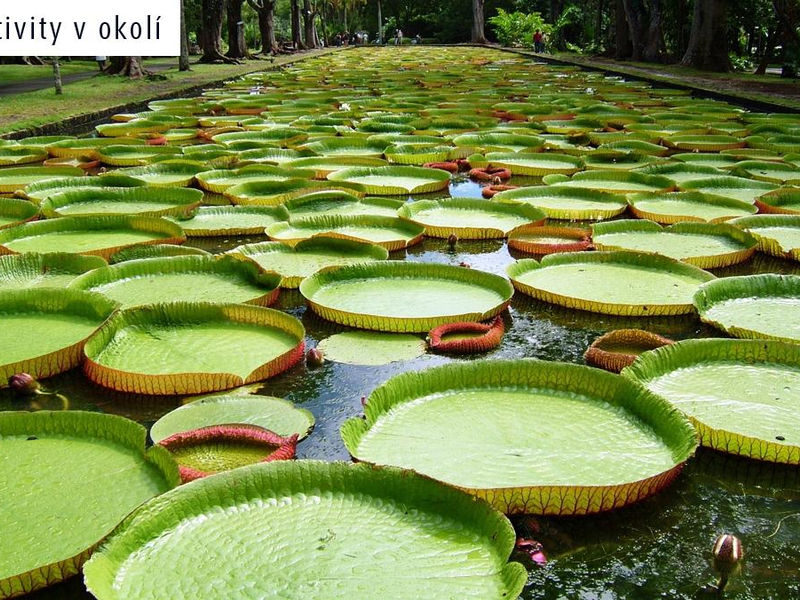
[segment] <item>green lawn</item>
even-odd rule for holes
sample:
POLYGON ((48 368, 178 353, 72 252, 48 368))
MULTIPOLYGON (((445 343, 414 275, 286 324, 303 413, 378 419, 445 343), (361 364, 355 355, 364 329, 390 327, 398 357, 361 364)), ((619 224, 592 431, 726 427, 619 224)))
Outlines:
MULTIPOLYGON (((53 73, 52 66, 48 65, 0 65, 0 85, 4 85, 15 84, 37 79, 48 78, 52 78, 53 73)), ((98 71, 97 63, 92 61, 74 61, 61 63, 61 69, 62 75, 66 75, 85 72, 98 71)))
POLYGON ((247 73, 261 70, 307 57, 335 51, 335 48, 283 56, 275 59, 274 63, 268 60, 250 60, 238 65, 218 65, 192 64, 192 71, 180 73, 176 67, 158 73, 165 76, 166 80, 136 80, 115 76, 99 76, 65 85, 63 96, 56 96, 52 88, 0 97, 0 135, 63 120, 67 118, 143 101, 159 96, 213 83, 247 73))

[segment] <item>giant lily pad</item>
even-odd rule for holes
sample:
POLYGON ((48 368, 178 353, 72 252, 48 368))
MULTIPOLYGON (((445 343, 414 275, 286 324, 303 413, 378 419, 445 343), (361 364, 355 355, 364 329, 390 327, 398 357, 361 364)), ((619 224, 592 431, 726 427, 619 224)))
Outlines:
POLYGON ((592 189, 572 188, 555 185, 551 186, 525 187, 501 192, 495 195, 494 200, 502 202, 523 202, 544 211, 548 218, 570 220, 574 219, 589 220, 600 220, 612 217, 620 214, 626 210, 627 204, 624 198, 619 195, 592 189))
POLYGON ((8 228, 36 218, 39 212, 39 208, 34 204, 30 202, 11 198, 0 198, 0 229, 8 228))
POLYGON ((356 330, 358 331, 348 331, 330 336, 319 343, 318 347, 323 353, 325 359, 347 364, 376 366, 389 364, 394 362, 414 359, 425 354, 426 348, 425 341, 420 337, 410 334, 387 333, 356 330))
POLYGON ((747 145, 746 141, 737 137, 722 135, 675 135, 665 139, 665 143, 672 147, 682 150, 686 150, 700 152, 711 152, 729 149, 742 148, 747 145))
POLYGON ((155 395, 203 393, 228 389, 269 378, 288 369, 302 358, 304 329, 296 318, 276 310, 243 304, 176 303, 151 305, 117 312, 86 344, 84 370, 90 379, 103 386, 122 391, 155 395))
POLYGON ((360 198, 344 191, 323 191, 321 192, 313 192, 287 201, 284 206, 293 219, 304 218, 327 215, 346 215, 350 216, 365 215, 396 217, 397 211, 403 204, 402 200, 380 197, 360 198))
POLYGON ((388 162, 380 158, 364 156, 339 156, 308 157, 296 159, 285 163, 286 168, 309 170, 313 170, 315 178, 320 179, 325 179, 329 173, 351 167, 370 167, 387 166, 388 162))
POLYGON ((275 273, 263 272, 256 263, 248 260, 238 260, 231 256, 225 255, 220 257, 208 256, 178 256, 128 261, 94 270, 79 277, 70 284, 70 288, 99 293, 117 302, 124 308, 177 300, 192 302, 246 303, 264 306, 269 306, 276 300, 281 277, 275 273))
POLYGON ((542 224, 547 216, 542 210, 530 205, 519 203, 498 203, 479 199, 459 198, 431 201, 425 200, 403 205, 398 212, 400 217, 407 219, 424 227, 426 236, 445 238, 454 233, 464 239, 481 239, 504 238, 512 230, 523 225, 542 224))
POLYGON ((66 191, 51 195, 42 203, 42 211, 46 217, 96 215, 136 214, 146 216, 157 216, 187 214, 199 206, 203 199, 203 194, 201 190, 154 187, 131 187, 129 188, 91 188, 66 191))
POLYGON ((761 196, 755 201, 759 211, 764 213, 781 214, 789 214, 800 215, 800 191, 796 188, 793 187, 789 188, 779 188, 779 189, 761 196))
POLYGON ((681 410, 692 420, 700 436, 701 444, 721 451, 772 462, 800 464, 800 412, 798 408, 798 391, 800 387, 800 346, 775 341, 706 339, 684 341, 643 354, 634 364, 623 371, 623 375, 637 381, 681 410))
POLYGON ((476 270, 437 264, 386 262, 326 269, 301 282, 300 290, 314 311, 327 320, 359 328, 386 331, 425 332, 438 325, 454 321, 480 321, 488 319, 505 309, 513 293, 511 285, 502 277, 476 270))
POLYGON ((0 146, 0 166, 16 165, 20 165, 40 162, 47 158, 48 152, 42 148, 19 146, 13 146, 7 145, 5 146, 0 146))
POLYGON ((50 196, 60 192, 82 188, 113 188, 147 186, 144 182, 134 178, 122 175, 110 174, 101 177, 61 177, 42 180, 29 184, 21 194, 35 202, 40 203, 50 196))
POLYGON ((188 186, 195 180, 195 175, 204 170, 203 164, 197 162, 180 160, 168 160, 153 165, 121 169, 112 173, 129 176, 144 182, 149 185, 163 187, 181 187, 188 186))
POLYGON ((424 230, 422 226, 397 218, 363 215, 353 216, 335 215, 333 216, 313 217, 277 223, 267 228, 267 235, 272 239, 292 246, 303 240, 318 236, 334 237, 377 244, 390 251, 399 250, 421 242, 424 230))
POLYGON ((289 218, 289 214, 283 206, 205 206, 199 208, 187 219, 176 219, 175 221, 184 231, 188 237, 213 237, 235 235, 263 235, 267 227, 275 223, 283 221, 289 218))
POLYGON ((252 165, 235 170, 216 170, 200 172, 196 177, 199 184, 203 189, 216 193, 223 193, 234 186, 250 182, 263 181, 285 181, 291 179, 298 179, 311 178, 314 173, 309 170, 292 169, 267 165, 252 165))
POLYGON ((559 175, 548 175, 543 178, 543 182, 548 185, 554 185, 573 188, 580 188, 620 194, 643 192, 665 192, 674 189, 674 181, 662 176, 611 170, 591 170, 577 173, 570 177, 559 175))
POLYGON ((0 387, 6 387, 10 376, 24 371, 36 377, 48 377, 68 370, 80 364, 84 342, 106 319, 116 309, 116 304, 100 295, 71 290, 55 289, 24 289, 0 292, 0 313, 3 325, 0 332, 0 387))
POLYGON ((460 492, 404 470, 313 461, 279 462, 245 467, 181 487, 150 502, 124 522, 85 567, 86 586, 98 600, 111 600, 158 595, 162 589, 181 589, 196 597, 211 586, 221 598, 239 595, 244 580, 255 598, 269 597, 340 600, 371 596, 407 600, 423 597, 493 600, 512 600, 520 595, 527 575, 519 563, 506 564, 514 543, 513 528, 500 514, 460 492), (219 579, 220 564, 231 563, 232 576, 219 579), (217 531, 227 531, 225 549, 218 544, 217 531), (263 531, 270 531, 269 551, 265 551, 263 531), (392 552, 385 552, 387 539, 391 539, 392 552), (228 544, 237 551, 232 561, 228 544))
POLYGON ((678 223, 666 228, 654 222, 645 220, 620 220, 593 225, 592 241, 597 250, 629 250, 654 253, 673 258, 705 269, 729 266, 742 262, 750 258, 756 249, 757 241, 754 237, 731 225, 699 223, 678 223))
POLYGON ((154 162, 168 158, 178 158, 181 154, 178 148, 167 146, 133 145, 112 145, 97 150, 97 156, 104 164, 115 166, 139 166, 148 165, 154 162))
POLYGON ((385 248, 374 244, 324 236, 320 236, 301 241, 292 247, 278 242, 269 242, 239 246, 231 252, 240 254, 253 260, 267 270, 275 271, 282 276, 281 287, 288 288, 297 288, 302 280, 325 267, 341 266, 388 259, 389 253, 385 248))
POLYGON ((181 243, 186 240, 180 227, 162 218, 137 216, 81 216, 34 222, 0 231, 0 254, 13 254, 29 252, 69 252, 101 256, 106 259, 118 250, 128 246, 143 244, 170 243, 181 243))
POLYGON ((632 194, 627 198, 632 211, 637 217, 654 221, 664 224, 670 224, 684 221, 707 222, 722 222, 756 213, 758 209, 750 203, 730 198, 712 196, 696 192, 676 192, 667 194, 651 193, 632 194))
POLYGON ((531 176, 539 177, 551 174, 560 174, 569 175, 582 169, 582 161, 576 157, 564 154, 550 153, 492 152, 485 155, 490 166, 510 169, 514 175, 531 176))
POLYGON ((736 165, 735 170, 746 176, 757 180, 780 184, 796 185, 800 184, 800 168, 793 164, 770 161, 745 160, 736 165))
POLYGON ((327 186, 322 182, 313 181, 304 179, 288 179, 286 180, 260 180, 239 184, 228 188, 223 194, 235 204, 240 205, 273 206, 282 204, 292 198, 323 189, 329 189, 336 186, 327 186))
POLYGON ((9 168, 0 170, 0 193, 13 193, 23 189, 27 186, 35 182, 53 178, 74 177, 84 176, 84 172, 81 168, 65 166, 66 167, 27 167, 9 168))
POLYGON ((0 256, 0 286, 3 290, 20 289, 35 287, 63 288, 81 274, 97 268, 106 266, 106 261, 99 257, 65 253, 50 253, 46 254, 26 253, 25 254, 0 256))
POLYGON ((520 260, 508 268, 509 275, 516 289, 539 300, 571 308, 614 315, 639 316, 678 315, 693 312, 692 296, 701 284, 715 278, 710 273, 672 259, 656 255, 625 251, 606 252, 553 254, 544 257, 541 262, 530 259, 520 260))
POLYGON ((430 193, 446 189, 450 182, 450 174, 438 169, 408 166, 388 166, 386 167, 354 167, 330 173, 327 177, 328 181, 350 183, 363 186, 367 194, 382 195, 397 195, 430 193))
POLYGON ((778 188, 776 184, 733 176, 713 178, 704 178, 686 181, 681 184, 681 189, 689 191, 698 191, 706 194, 739 200, 753 204, 758 197, 778 188))
POLYGON ((704 284, 694 296, 694 302, 702 320, 719 328, 733 336, 741 338, 763 338, 800 343, 800 277, 774 274, 760 274, 749 276, 723 278, 704 284))
POLYGON ((116 416, 76 411, 66 412, 0 412, 0 455, 3 465, 0 477, 0 502, 7 517, 3 521, 4 542, 0 554, 0 596, 7 598, 26 594, 77 574, 97 544, 132 510, 145 501, 166 491, 179 483, 177 467, 163 448, 145 449, 145 429, 132 421, 116 416))
POLYGON ((183 405, 160 418, 150 430, 150 437, 156 443, 175 434, 215 425, 234 424, 245 424, 259 426, 283 436, 298 435, 301 439, 307 436, 314 425, 315 419, 311 412, 297 407, 287 400, 270 396, 263 396, 256 393, 261 386, 257 384, 224 392, 187 399, 183 405))
POLYGON ((756 215, 739 218, 730 223, 752 234, 758 241, 758 249, 763 252, 775 256, 789 258, 800 261, 800 215, 777 215, 756 215))
POLYGON ((191 255, 209 256, 209 253, 201 249, 183 245, 185 246, 170 244, 155 244, 153 245, 142 245, 127 247, 111 255, 109 259, 109 264, 115 264, 131 260, 191 255))
POLYGON ((654 494, 673 480, 696 446, 693 429, 669 404, 618 376, 584 366, 529 360, 460 363, 396 376, 372 392, 365 407, 366 420, 352 419, 342 427, 342 437, 350 453, 360 461, 402 466, 473 493, 507 513, 562 514, 586 514, 612 509, 654 494))

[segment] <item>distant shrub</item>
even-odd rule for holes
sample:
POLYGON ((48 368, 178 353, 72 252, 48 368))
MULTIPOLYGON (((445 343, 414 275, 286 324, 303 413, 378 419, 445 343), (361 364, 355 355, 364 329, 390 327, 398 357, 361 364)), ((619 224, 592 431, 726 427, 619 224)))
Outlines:
POLYGON ((487 20, 493 28, 495 35, 500 43, 505 46, 532 46, 534 32, 538 29, 548 35, 553 27, 545 23, 540 12, 529 13, 517 12, 510 13, 498 7, 496 15, 487 20))

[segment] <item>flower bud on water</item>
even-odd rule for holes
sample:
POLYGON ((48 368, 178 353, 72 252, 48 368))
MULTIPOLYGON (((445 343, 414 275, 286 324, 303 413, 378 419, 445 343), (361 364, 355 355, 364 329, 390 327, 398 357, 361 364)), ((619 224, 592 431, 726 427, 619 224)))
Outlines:
POLYGON ((741 542, 737 537, 731 534, 722 534, 716 539, 713 549, 713 566, 719 575, 720 579, 716 589, 721 593, 727 584, 730 575, 735 572, 744 554, 741 542))
POLYGON ((9 387, 19 394, 26 395, 32 395, 38 393, 40 390, 40 385, 29 373, 19 373, 11 376, 8 381, 9 387))
POLYGON ((454 248, 456 245, 459 239, 457 234, 453 233, 451 233, 448 238, 447 241, 450 248, 454 248))
POLYGON ((319 348, 313 348, 307 351, 306 357, 306 361, 308 365, 313 366, 321 366, 324 362, 324 354, 319 348))

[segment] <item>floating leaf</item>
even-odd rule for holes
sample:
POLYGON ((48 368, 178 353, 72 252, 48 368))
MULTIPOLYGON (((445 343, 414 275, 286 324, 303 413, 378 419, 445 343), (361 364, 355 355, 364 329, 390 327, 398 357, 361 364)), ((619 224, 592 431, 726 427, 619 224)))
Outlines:
POLYGON ((417 336, 409 334, 386 333, 366 331, 348 331, 336 334, 322 340, 317 347, 322 351, 325 358, 336 362, 357 365, 379 366, 399 361, 412 360, 425 354, 425 343, 423 339, 417 336))

